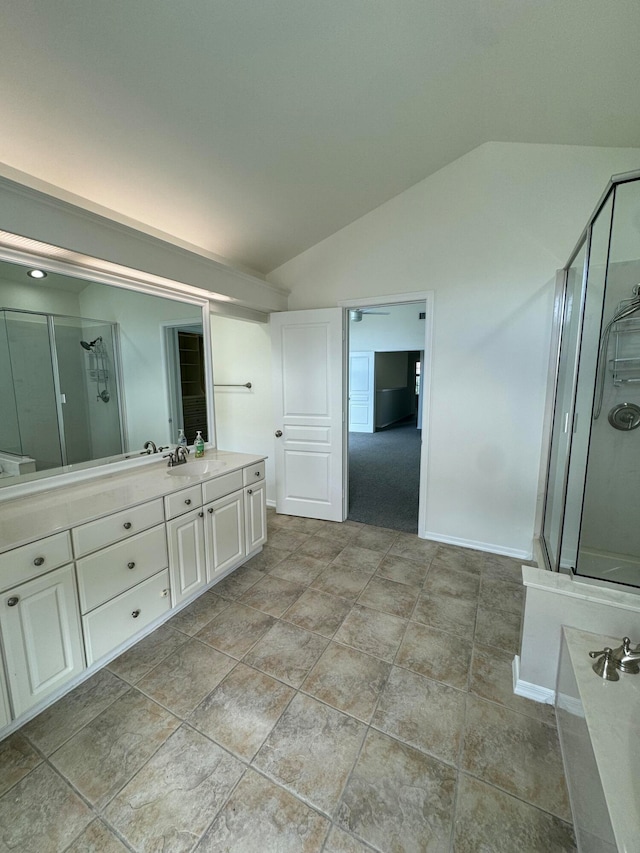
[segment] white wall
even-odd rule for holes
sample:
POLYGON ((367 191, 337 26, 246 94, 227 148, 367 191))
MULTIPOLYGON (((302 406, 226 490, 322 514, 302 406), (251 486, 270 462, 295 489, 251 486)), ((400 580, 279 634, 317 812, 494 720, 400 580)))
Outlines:
POLYGON ((611 175, 640 167, 640 149, 613 149, 566 146, 488 143, 469 153, 274 271, 268 279, 291 290, 289 309, 328 307, 346 299, 429 290, 435 291, 435 312, 432 389, 429 410, 429 467, 427 481, 427 536, 528 557, 532 548, 555 273, 565 262, 611 175))
POLYGON ((275 502, 275 476, 274 463, 270 332, 267 325, 211 315, 214 382, 218 384, 252 383, 252 389, 214 387, 214 396, 217 439, 217 445, 220 449, 259 454, 269 457, 266 464, 267 498, 268 502, 275 502))
POLYGON ((372 311, 388 312, 388 314, 364 314, 361 322, 349 321, 349 350, 354 351, 387 351, 420 350, 424 349, 425 331, 425 320, 419 320, 419 313, 425 311, 425 301, 417 303, 373 307, 372 311))

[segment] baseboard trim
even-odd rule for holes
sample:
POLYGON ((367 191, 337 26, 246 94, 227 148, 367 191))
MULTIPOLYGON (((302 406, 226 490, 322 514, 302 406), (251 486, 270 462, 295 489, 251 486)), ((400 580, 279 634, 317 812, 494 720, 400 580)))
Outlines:
POLYGON ((520 660, 517 654, 513 660, 512 666, 513 680, 513 690, 514 694, 543 704, 555 704, 556 694, 554 690, 519 679, 519 668, 520 660))
POLYGON ((499 555, 527 561, 532 559, 532 551, 526 551, 502 547, 494 544, 443 535, 433 532, 427 531, 420 537, 443 543, 499 555))

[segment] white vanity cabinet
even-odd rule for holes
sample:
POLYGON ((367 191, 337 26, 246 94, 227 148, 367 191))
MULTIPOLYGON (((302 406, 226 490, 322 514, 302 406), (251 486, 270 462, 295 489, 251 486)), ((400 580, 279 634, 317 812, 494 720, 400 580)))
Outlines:
POLYGON ((8 694, 4 670, 0 663, 0 730, 9 724, 11 718, 8 694))
POLYGON ((239 490, 215 501, 205 507, 205 527, 207 558, 207 577, 210 582, 234 566, 240 564, 246 555, 244 507, 244 500, 243 491, 239 490))
POLYGON ((7 677, 12 699, 14 715, 18 717, 82 671, 85 664, 73 565, 69 564, 2 593, 0 625, 7 667, 7 677))
POLYGON ((167 536, 169 551, 169 561, 173 607, 190 597, 207 583, 204 512, 200 506, 198 508, 167 522, 167 536))
POLYGON ((246 549, 247 555, 267 542, 266 494, 266 485, 263 479, 261 482, 253 483, 244 490, 245 529, 246 549))

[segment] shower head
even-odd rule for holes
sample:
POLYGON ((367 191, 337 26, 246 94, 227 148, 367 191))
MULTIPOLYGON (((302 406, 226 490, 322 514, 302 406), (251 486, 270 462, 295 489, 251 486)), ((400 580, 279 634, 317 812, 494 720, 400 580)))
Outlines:
POLYGON ((102 342, 102 337, 98 337, 90 343, 81 339, 80 343, 83 348, 88 351, 92 351, 96 344, 102 342))

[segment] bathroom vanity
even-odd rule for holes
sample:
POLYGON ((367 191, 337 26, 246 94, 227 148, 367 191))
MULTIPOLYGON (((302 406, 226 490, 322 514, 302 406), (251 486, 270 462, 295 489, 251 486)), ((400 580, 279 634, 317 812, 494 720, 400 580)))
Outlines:
POLYGON ((261 550, 266 538, 265 457, 209 449, 205 458, 170 467, 155 454, 137 465, 81 482, 49 488, 0 502, 0 633, 4 663, 0 659, 0 738, 9 733, 173 615, 261 550))
POLYGON ((639 848, 640 824, 640 675, 621 673, 618 681, 607 681, 595 674, 589 652, 619 645, 620 639, 564 627, 556 696, 556 709, 560 739, 579 853, 635 853, 639 848))

